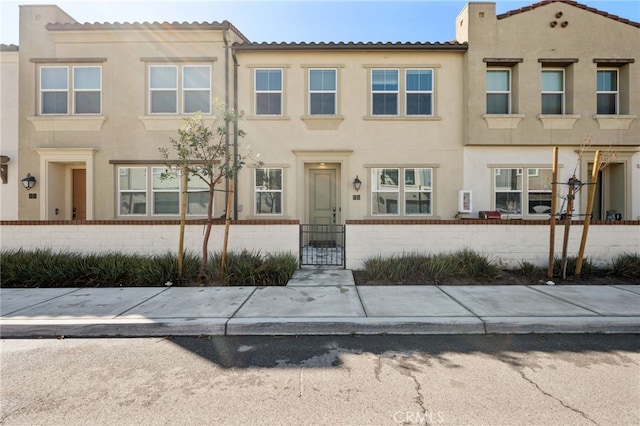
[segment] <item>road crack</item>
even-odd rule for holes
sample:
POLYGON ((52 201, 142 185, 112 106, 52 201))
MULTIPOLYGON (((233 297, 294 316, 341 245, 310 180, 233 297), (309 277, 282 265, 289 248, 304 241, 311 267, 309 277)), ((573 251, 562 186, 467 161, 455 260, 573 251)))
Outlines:
POLYGON ((595 425, 600 425, 591 418, 584 412, 578 409, 571 406, 563 401, 559 398, 541 388, 536 382, 531 379, 527 377, 524 371, 516 369, 516 370, 524 380, 533 385, 539 392, 548 397, 556 401, 564 407, 578 414, 587 420, 595 425))

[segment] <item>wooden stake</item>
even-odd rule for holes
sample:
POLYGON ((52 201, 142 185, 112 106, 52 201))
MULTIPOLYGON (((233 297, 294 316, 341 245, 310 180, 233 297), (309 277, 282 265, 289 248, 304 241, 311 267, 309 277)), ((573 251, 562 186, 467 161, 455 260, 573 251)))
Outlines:
POLYGON ((186 219, 187 192, 188 182, 188 168, 183 165, 181 178, 182 178, 181 204, 179 240, 178 257, 178 275, 180 280, 184 279, 183 278, 183 267, 184 245, 184 239, 186 219))
POLYGON ((586 244, 588 231, 591 219, 596 190, 599 168, 600 170, 600 150, 596 150, 595 154, 590 185, 589 195, 583 229, 580 247, 575 270, 575 277, 580 277, 586 244))
POLYGON ((550 246, 548 262, 548 269, 547 276, 550 280, 553 276, 554 255, 555 237, 555 232, 557 200, 558 159, 558 147, 553 147, 552 184, 550 222, 550 246))
POLYGON ((234 189, 234 184, 235 180, 231 178, 229 187, 229 191, 227 194, 227 204, 224 236, 222 253, 221 268, 220 267, 221 274, 220 278, 223 279, 226 269, 227 250, 228 242, 229 231, 231 219, 231 213, 233 197, 234 189))

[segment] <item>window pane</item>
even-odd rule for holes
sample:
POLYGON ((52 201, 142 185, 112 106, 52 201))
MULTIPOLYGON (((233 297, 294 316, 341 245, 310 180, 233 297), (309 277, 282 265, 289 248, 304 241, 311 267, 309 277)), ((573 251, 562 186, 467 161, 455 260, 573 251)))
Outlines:
POLYGON ((426 94, 407 94, 407 115, 432 115, 431 106, 431 94, 424 93, 426 94))
POLYGON ((41 68, 41 90, 68 90, 68 78, 67 73, 68 71, 66 67, 58 67, 54 68, 41 68))
POLYGON ((336 91, 336 74, 335 70, 310 70, 309 79, 309 84, 310 90, 315 91, 336 91))
POLYGON ((397 115, 397 93, 374 93, 372 99, 373 103, 373 107, 372 109, 373 115, 397 115))
POLYGON ((77 114, 100 114, 100 99, 101 95, 99 91, 89 91, 87 92, 75 92, 75 102, 74 100, 75 112, 77 114))
POLYGON ((542 114, 562 114, 562 94, 542 94, 542 114))
POLYGON ((522 214, 521 205, 521 200, 522 194, 519 192, 497 192, 496 195, 496 209, 502 213, 511 214, 522 214))
POLYGON ((150 87, 153 89, 177 89, 177 67, 150 67, 150 87))
POLYGON ((505 94, 487 93, 487 114, 509 114, 509 94, 505 94))
POLYGON ((558 70, 559 71, 542 71, 542 81, 541 79, 542 87, 542 91, 563 91, 563 72, 558 70))
POLYGON ((174 91, 153 91, 151 94, 151 113, 177 113, 177 93, 174 91))
POLYGON ((373 194, 372 213, 374 215, 378 214, 379 215, 398 215, 398 193, 388 192, 379 192, 373 194))
POLYGON ((604 70, 600 71, 597 71, 597 91, 617 91, 617 71, 613 70, 604 70))
POLYGON ((282 214, 282 192, 256 192, 256 214, 282 214))
POLYGON ((154 192, 154 208, 153 210, 154 214, 170 214, 174 215, 179 213, 179 192, 154 192))
POLYGON ((597 114, 617 114, 616 103, 617 94, 597 94, 597 114))
POLYGON ((256 189, 261 190, 282 190, 282 169, 256 169, 255 174, 255 185, 256 189))
POLYGON ((405 194, 405 214, 431 214, 431 193, 423 191, 418 191, 416 192, 409 192, 405 194))
POLYGON ((372 70, 372 90, 377 91, 398 91, 398 70, 372 70))
POLYGON ((67 92, 43 92, 42 95, 42 114, 67 114, 67 104, 68 106, 67 97, 67 92))
POLYGON ((279 91, 282 89, 281 80, 281 70, 256 70, 255 74, 256 82, 256 90, 263 91, 279 91))
POLYGON ((119 186, 120 190, 146 190, 147 185, 146 176, 146 168, 119 168, 119 186))
POLYGON ((496 190, 522 190, 522 169, 518 168, 519 169, 497 169, 495 176, 495 186, 496 190))
POLYGON ((398 186, 399 178, 399 169, 395 168, 388 169, 372 169, 372 186, 374 191, 386 190, 387 191, 398 191, 399 185, 398 186))
POLYGON ((509 71, 505 70, 496 70, 492 71, 487 71, 486 78, 486 91, 509 91, 509 71))
POLYGON ((119 199, 119 214, 122 215, 134 215, 132 214, 146 215, 146 192, 121 192, 119 199))
POLYGON ((412 91, 432 91, 432 70, 407 70, 406 73, 406 82, 407 90, 412 91))
POLYGON ((209 199, 209 195, 208 191, 202 191, 200 192, 188 192, 187 197, 187 214, 196 215, 205 215, 207 212, 207 207, 209 199))
POLYGON ((180 187, 180 178, 171 176, 163 180, 161 175, 169 169, 164 168, 154 167, 152 170, 152 188, 155 190, 163 189, 161 190, 173 190, 178 191, 180 187))
POLYGON ((98 67, 75 67, 74 70, 74 90, 100 90, 101 86, 101 69, 98 67))
POLYGON ((188 91, 184 93, 184 113, 193 113, 199 111, 205 113, 210 113, 209 91, 188 91))
POLYGON ((256 93, 256 114, 261 115, 281 115, 281 93, 256 93))
POLYGON ((335 93, 310 93, 310 114, 318 114, 331 115, 335 114, 335 93))
POLYGON ((185 66, 183 69, 183 77, 184 81, 182 86, 187 89, 193 88, 198 89, 210 89, 210 68, 201 66, 185 66))

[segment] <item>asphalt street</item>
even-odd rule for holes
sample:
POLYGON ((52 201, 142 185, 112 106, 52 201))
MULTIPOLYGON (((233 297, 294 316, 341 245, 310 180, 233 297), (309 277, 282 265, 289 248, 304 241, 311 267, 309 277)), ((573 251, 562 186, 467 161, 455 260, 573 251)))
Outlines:
POLYGON ((104 339, 7 339, 0 341, 1 381, 0 425, 183 425, 397 425, 401 424, 498 425, 640 425, 640 334, 609 335, 534 335, 321 336, 279 337, 243 336, 104 339))

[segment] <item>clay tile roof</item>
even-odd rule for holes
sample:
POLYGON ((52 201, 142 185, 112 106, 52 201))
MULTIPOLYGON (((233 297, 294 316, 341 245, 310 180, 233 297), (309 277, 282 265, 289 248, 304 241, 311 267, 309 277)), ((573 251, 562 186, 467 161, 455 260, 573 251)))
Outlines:
POLYGON ((11 44, 0 44, 0 51, 7 52, 8 52, 14 51, 15 52, 19 51, 19 47, 17 45, 11 44))
POLYGON ((226 20, 222 22, 156 22, 135 22, 131 23, 127 22, 101 23, 97 22, 91 23, 48 23, 45 29, 53 31, 76 31, 133 30, 219 30, 228 29, 234 32, 246 42, 250 41, 234 26, 230 22, 226 20))
POLYGON ((632 21, 628 19, 617 16, 577 2, 572 0, 542 0, 542 1, 514 10, 506 12, 497 16, 498 19, 502 19, 538 8, 538 7, 553 3, 562 3, 595 13, 600 15, 635 27, 640 28, 640 23, 632 21))
POLYGON ((257 42, 241 44, 235 43, 233 48, 241 50, 296 50, 307 49, 330 50, 373 49, 406 49, 445 50, 453 50, 458 51, 467 50, 469 44, 453 41, 451 42, 433 42, 364 42, 268 42, 257 42))

